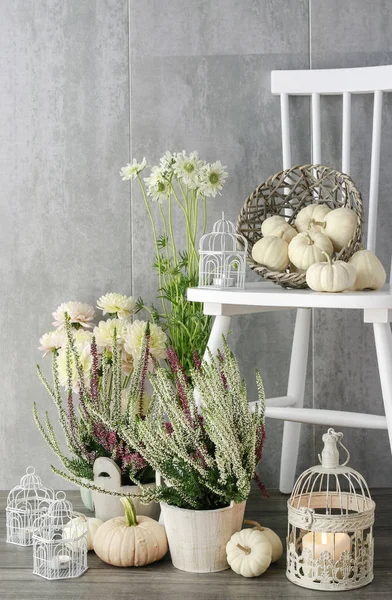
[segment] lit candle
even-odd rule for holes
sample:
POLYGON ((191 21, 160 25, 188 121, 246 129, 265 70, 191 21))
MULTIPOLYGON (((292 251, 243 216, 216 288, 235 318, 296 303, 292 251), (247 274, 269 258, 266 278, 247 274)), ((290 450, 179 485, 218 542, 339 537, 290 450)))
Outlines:
POLYGON ((53 557, 51 561, 50 562, 50 567, 53 569, 61 569, 66 568, 68 567, 71 560, 69 556, 65 555, 60 555, 53 557))
POLYGON ((345 533, 321 532, 309 532, 302 538, 302 550, 307 549, 311 551, 314 559, 316 560, 320 557, 321 553, 326 551, 329 552, 334 561, 337 562, 344 551, 351 551, 351 544, 349 535, 345 533))
POLYGON ((214 286, 227 287, 233 287, 234 285, 234 278, 224 275, 220 277, 215 277, 213 280, 213 284, 214 286))

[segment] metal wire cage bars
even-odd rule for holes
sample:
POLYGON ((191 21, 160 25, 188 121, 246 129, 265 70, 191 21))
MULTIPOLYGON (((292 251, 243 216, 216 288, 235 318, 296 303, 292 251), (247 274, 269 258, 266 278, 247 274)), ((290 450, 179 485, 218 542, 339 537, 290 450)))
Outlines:
POLYGON ((288 504, 287 568, 286 573, 289 580, 298 585, 312 589, 341 591, 361 587, 371 582, 373 578, 373 555, 374 551, 373 530, 375 504, 364 479, 358 472, 348 467, 349 453, 341 442, 343 435, 330 428, 323 437, 324 447, 320 460, 321 465, 310 468, 301 475, 295 485, 288 504), (343 464, 339 464, 338 443, 347 451, 347 458, 343 464))

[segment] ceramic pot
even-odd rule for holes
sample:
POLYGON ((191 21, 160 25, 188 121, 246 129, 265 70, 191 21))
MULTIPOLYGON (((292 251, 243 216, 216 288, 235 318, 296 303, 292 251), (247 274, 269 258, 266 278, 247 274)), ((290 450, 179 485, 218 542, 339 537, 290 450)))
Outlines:
POLYGON ((234 533, 241 530, 245 511, 246 501, 240 504, 231 503, 229 507, 213 510, 195 510, 183 509, 161 502, 161 508, 173 565, 178 569, 189 572, 202 573, 222 571, 229 568, 226 557, 226 544, 234 533))
MULTIPOLYGON (((121 472, 119 467, 111 459, 104 457, 100 457, 95 460, 93 468, 95 485, 107 490, 111 490, 128 494, 140 494, 140 489, 137 485, 131 486, 121 486, 121 472)), ((118 496, 112 496, 94 491, 93 490, 92 495, 96 518, 106 521, 112 518, 124 515, 124 508, 118 496)), ((158 503, 152 502, 147 505, 142 504, 138 498, 132 498, 136 511, 136 515, 143 515, 158 520, 160 509, 158 503)), ((155 482, 143 486, 149 488, 155 488, 155 482)))
MULTIPOLYGON (((94 511, 94 505, 92 495, 92 490, 88 489, 89 488, 80 487, 80 493, 82 502, 85 508, 92 512, 94 511)), ((89 484, 94 483, 91 481, 86 479, 85 482, 89 484)))

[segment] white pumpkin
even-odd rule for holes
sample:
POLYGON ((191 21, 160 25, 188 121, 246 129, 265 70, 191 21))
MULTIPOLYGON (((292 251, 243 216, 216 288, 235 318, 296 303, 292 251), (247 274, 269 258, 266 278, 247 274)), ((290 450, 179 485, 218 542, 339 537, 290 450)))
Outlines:
POLYGON ((255 529, 243 529, 242 531, 234 533, 226 546, 227 560, 233 571, 245 577, 257 577, 266 571, 271 563, 272 551, 272 547, 266 536, 262 532, 255 529))
POLYGON ((287 267, 289 263, 288 252, 288 245, 286 241, 280 238, 272 236, 266 236, 256 242, 252 249, 252 256, 254 261, 265 266, 273 271, 284 271, 287 267))
POLYGON ((324 222, 326 215, 332 210, 325 204, 311 204, 300 210, 296 218, 295 222, 295 226, 298 232, 303 232, 309 230, 313 232, 322 231, 323 225, 318 225, 313 222, 324 222))
MULTIPOLYGON (((74 539, 79 537, 83 534, 85 525, 84 524, 86 519, 87 522, 87 547, 88 551, 93 550, 93 544, 95 535, 99 527, 103 524, 102 520, 95 518, 88 518, 83 515, 72 519, 64 526, 62 535, 63 539, 74 539)), ((75 544, 75 548, 77 548, 77 541, 75 544)))
POLYGON ((271 236, 278 237, 284 239, 288 243, 297 235, 297 231, 284 219, 284 217, 277 215, 275 215, 268 218, 262 223, 261 230, 263 237, 271 236))
POLYGON ((343 261, 336 261, 332 263, 328 254, 325 254, 327 258, 328 263, 322 262, 314 264, 306 271, 306 282, 311 289, 318 292, 341 292, 351 288, 354 284, 356 276, 356 269, 351 265, 343 261))
POLYGON ((331 211, 326 215, 324 220, 325 224, 323 232, 329 237, 333 245, 335 251, 339 252, 343 248, 349 244, 355 233, 357 227, 358 219, 357 214, 351 208, 343 207, 331 211))
POLYGON ((245 520, 243 524, 253 525, 255 529, 263 533, 271 544, 272 552, 271 563, 275 562, 280 559, 283 554, 283 545, 281 540, 279 536, 270 528, 264 527, 257 522, 252 520, 245 520))
POLYGON ((288 249, 288 253, 289 259, 294 266, 301 270, 306 271, 312 264, 328 260, 323 253, 326 252, 328 255, 332 255, 333 251, 333 247, 331 242, 327 236, 322 233, 317 232, 315 233, 306 231, 297 235, 290 243, 288 249))
POLYGON ((358 250, 350 259, 348 263, 355 267, 356 273, 356 278, 352 290, 358 290, 371 289, 376 290, 380 289, 385 283, 386 279, 386 272, 381 262, 375 254, 368 250, 358 250))

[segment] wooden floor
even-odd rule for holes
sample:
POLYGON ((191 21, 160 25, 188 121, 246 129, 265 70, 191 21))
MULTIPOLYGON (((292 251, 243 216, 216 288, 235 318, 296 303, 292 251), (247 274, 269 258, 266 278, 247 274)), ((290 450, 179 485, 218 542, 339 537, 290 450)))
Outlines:
MULTIPOLYGON (((125 569, 111 567, 105 564, 91 551, 88 556, 89 569, 81 578, 63 581, 50 582, 32 574, 32 549, 20 547, 6 543, 5 513, 6 492, 0 492, 1 521, 0 532, 0 600, 7 600, 124 600, 154 599, 165 600, 191 600, 270 599, 330 598, 336 600, 336 593, 316 592, 298 587, 290 583, 285 576, 285 558, 272 565, 262 577, 251 579, 243 578, 230 570, 218 573, 194 575, 176 570, 171 564, 169 554, 160 562, 143 568, 125 569)), ((366 599, 377 598, 385 600, 392 598, 392 490, 381 489, 372 491, 377 505, 375 531, 375 577, 373 583, 359 590, 343 593, 344 598, 366 599)), ((247 503, 246 517, 256 520, 273 529, 284 539, 286 532, 287 520, 286 505, 287 497, 273 490, 269 499, 263 498, 255 489, 247 503)), ((75 510, 83 510, 78 492, 70 492, 66 495, 74 504, 75 510)))

